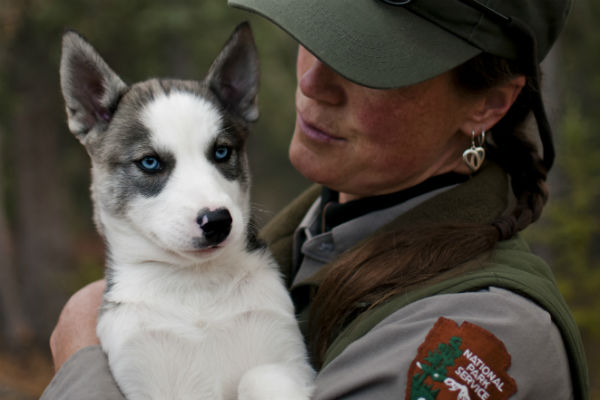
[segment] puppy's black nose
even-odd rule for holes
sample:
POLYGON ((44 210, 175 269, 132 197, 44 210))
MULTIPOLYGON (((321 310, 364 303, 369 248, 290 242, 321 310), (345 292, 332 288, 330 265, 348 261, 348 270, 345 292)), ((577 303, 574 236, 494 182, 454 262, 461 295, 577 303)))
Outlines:
POLYGON ((213 211, 209 211, 202 214, 197 217, 197 222, 204 234, 205 240, 211 245, 216 245, 224 241, 231 231, 232 218, 228 210, 224 208, 213 211))

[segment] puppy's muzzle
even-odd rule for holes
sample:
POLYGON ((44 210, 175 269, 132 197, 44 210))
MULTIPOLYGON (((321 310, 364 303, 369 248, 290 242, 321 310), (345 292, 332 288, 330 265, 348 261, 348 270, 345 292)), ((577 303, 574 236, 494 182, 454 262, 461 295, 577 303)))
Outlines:
POLYGON ((213 211, 209 211, 202 214, 197 217, 197 222, 203 232, 206 242, 210 245, 216 245, 224 241, 231 232, 232 218, 228 210, 223 208, 213 211))

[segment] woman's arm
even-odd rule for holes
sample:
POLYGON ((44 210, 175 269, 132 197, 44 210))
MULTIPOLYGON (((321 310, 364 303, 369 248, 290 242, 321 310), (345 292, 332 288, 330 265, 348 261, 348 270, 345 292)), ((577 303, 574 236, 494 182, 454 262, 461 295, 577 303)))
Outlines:
POLYGON ((108 361, 100 346, 96 333, 96 326, 98 309, 101 303, 105 282, 101 280, 90 284, 75 293, 65 305, 50 339, 50 345, 56 374, 52 381, 42 395, 41 400, 77 399, 82 400, 125 400, 111 374, 108 365, 108 361))
POLYGON ((42 395, 40 400, 125 400, 109 370, 107 358, 99 345, 86 347, 78 351, 64 363, 42 395))
POLYGON ((55 371, 58 372, 62 365, 79 350, 89 346, 98 345, 99 341, 96 335, 97 314, 102 301, 102 297, 105 286, 105 280, 99 280, 88 285, 81 289, 72 296, 65 305, 60 315, 56 326, 50 338, 50 345, 55 371))

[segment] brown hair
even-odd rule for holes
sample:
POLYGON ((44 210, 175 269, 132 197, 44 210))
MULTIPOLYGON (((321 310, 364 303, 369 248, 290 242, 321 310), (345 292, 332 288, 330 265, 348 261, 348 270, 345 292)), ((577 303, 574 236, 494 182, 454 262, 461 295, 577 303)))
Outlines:
MULTIPOLYGON (((323 362, 327 348, 344 327, 362 312, 385 302, 392 297, 406 291, 408 287, 418 284, 455 267, 493 248, 497 241, 507 239, 533 222, 538 218, 547 199, 545 180, 549 168, 538 154, 536 148, 519 129, 533 110, 539 84, 538 75, 526 78, 528 82, 507 114, 494 128, 491 140, 487 144, 488 157, 492 158, 510 175, 512 188, 517 201, 511 213, 487 224, 438 225, 409 228, 399 231, 379 233, 373 236, 359 249, 351 249, 336 260, 317 291, 311 307, 311 353, 318 364, 323 362)), ((484 91, 515 76, 525 74, 518 64, 489 54, 483 53, 455 69, 455 76, 458 87, 471 92, 484 91)))

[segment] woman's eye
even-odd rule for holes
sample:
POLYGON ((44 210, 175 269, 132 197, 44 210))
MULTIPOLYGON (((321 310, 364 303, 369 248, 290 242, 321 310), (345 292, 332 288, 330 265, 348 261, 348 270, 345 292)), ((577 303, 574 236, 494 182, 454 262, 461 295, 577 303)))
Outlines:
POLYGON ((160 161, 158 157, 152 156, 147 156, 138 161, 138 165, 144 172, 153 173, 161 171, 163 168, 162 162, 160 161))
POLYGON ((227 146, 217 146, 215 147, 214 156, 216 161, 221 162, 227 161, 229 158, 231 154, 231 148, 227 146))

